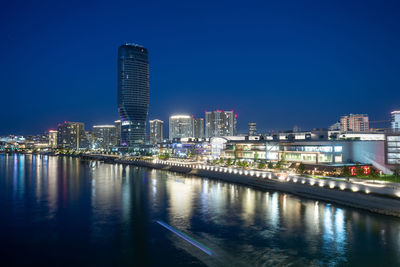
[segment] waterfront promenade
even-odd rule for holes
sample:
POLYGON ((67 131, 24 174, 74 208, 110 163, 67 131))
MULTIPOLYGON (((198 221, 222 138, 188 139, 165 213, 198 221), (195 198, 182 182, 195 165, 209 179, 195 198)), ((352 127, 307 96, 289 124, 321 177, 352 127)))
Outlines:
POLYGON ((158 169, 203 177, 211 178, 244 185, 265 190, 274 190, 293 194, 302 197, 314 199, 362 209, 382 214, 400 217, 400 187, 391 184, 364 182, 358 179, 354 179, 339 181, 332 179, 323 179, 304 177, 294 174, 275 171, 253 170, 238 168, 211 166, 205 164, 189 162, 181 162, 160 160, 156 159, 152 160, 143 160, 138 158, 131 160, 117 159, 113 161, 118 163, 158 169))

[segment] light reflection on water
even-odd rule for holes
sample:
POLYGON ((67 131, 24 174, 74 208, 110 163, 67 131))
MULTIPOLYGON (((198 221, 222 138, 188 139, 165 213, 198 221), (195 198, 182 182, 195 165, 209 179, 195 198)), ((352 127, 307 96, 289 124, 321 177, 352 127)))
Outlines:
POLYGON ((76 158, 26 155, 0 155, 0 197, 3 208, 0 219, 0 237, 11 245, 4 251, 11 258, 15 251, 24 252, 25 258, 13 257, 20 263, 46 263, 48 259, 62 259, 62 264, 68 265, 78 261, 86 265, 110 264, 131 265, 139 262, 145 265, 157 265, 169 264, 177 266, 190 264, 222 266, 234 262, 238 265, 352 265, 378 265, 383 258, 387 267, 400 265, 400 221, 396 218, 387 217, 276 192, 266 192, 204 178, 190 177, 175 173, 128 166, 86 162, 76 158), (216 256, 210 257, 176 236, 155 225, 154 220, 162 220, 205 245, 215 252, 216 256), (49 252, 45 258, 36 252, 44 250, 49 252))

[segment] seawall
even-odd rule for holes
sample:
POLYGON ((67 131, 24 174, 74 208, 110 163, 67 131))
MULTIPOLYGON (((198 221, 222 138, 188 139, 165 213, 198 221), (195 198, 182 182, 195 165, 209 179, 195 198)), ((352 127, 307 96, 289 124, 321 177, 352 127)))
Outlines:
MULTIPOLYGON (((363 190, 368 190, 360 186, 356 185, 360 192, 355 192, 351 190, 352 184, 345 182, 340 182, 340 184, 348 184, 347 189, 345 190, 331 188, 327 188, 328 184, 324 187, 316 182, 315 186, 311 186, 310 183, 299 183, 289 182, 279 179, 277 175, 273 173, 269 173, 269 177, 265 178, 234 173, 230 173, 211 170, 194 168, 189 166, 169 165, 139 160, 133 161, 115 160, 116 163, 126 164, 169 171, 177 172, 188 175, 192 175, 244 185, 263 190, 267 190, 278 191, 292 194, 300 197, 323 201, 365 210, 376 213, 393 216, 400 217, 400 198, 387 195, 379 188, 376 189, 376 193, 372 192, 367 194, 363 190)), ((294 179, 304 179, 299 177, 294 179)))

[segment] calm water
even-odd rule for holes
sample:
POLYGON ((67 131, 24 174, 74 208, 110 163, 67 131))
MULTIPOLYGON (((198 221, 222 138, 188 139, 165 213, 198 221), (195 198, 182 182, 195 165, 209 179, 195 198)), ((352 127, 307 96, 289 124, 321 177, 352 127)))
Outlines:
POLYGON ((371 266, 400 266, 400 219, 377 215, 353 209, 314 201, 276 192, 264 192, 226 183, 167 172, 127 166, 85 162, 75 158, 22 155, 0 155, 0 224, 1 258, 3 263, 12 261, 16 264, 24 264, 114 266, 184 266, 190 264, 200 266, 269 266, 273 265, 312 266, 339 266, 348 265, 371 266), (210 256, 157 223, 157 219, 163 221, 203 244, 214 252, 214 256, 210 256))

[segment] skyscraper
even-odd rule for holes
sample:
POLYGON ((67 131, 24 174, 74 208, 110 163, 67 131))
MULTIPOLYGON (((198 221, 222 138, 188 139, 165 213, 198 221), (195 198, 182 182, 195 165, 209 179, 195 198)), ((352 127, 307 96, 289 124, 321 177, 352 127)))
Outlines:
POLYGON ((193 118, 193 133, 195 138, 204 138, 204 119, 202 118, 193 118))
POLYGON ((174 115, 169 118, 169 139, 172 140, 175 138, 186 138, 193 137, 193 119, 191 116, 187 115, 174 115))
POLYGON ((115 125, 97 125, 93 126, 92 136, 93 140, 93 148, 96 149, 100 149, 107 150, 111 149, 117 145, 117 130, 115 125))
POLYGON ((248 125, 249 129, 248 134, 250 136, 255 136, 257 133, 256 127, 256 123, 254 123, 250 122, 248 125))
POLYGON ((146 123, 149 105, 149 73, 148 52, 146 48, 135 44, 124 44, 119 47, 118 54, 118 109, 121 119, 121 145, 127 147, 132 147, 139 144, 143 144, 145 140, 146 123))
POLYGON ((49 130, 49 144, 50 148, 57 148, 57 134, 58 132, 54 130, 49 130))
POLYGON ((369 131, 369 118, 367 114, 349 114, 351 115, 346 115, 341 117, 340 120, 340 127, 341 131, 349 131, 360 132, 369 131))
POLYGON ((66 149, 71 149, 76 150, 81 149, 88 148, 88 141, 84 127, 84 123, 78 122, 65 122, 58 125, 57 134, 57 143, 59 148, 66 149))
POLYGON ((396 132, 400 132, 400 110, 396 111, 391 112, 392 117, 391 121, 392 131, 396 132))
POLYGON ((232 111, 227 111, 218 110, 210 112, 205 111, 205 138, 224 136, 233 136, 237 134, 236 129, 236 123, 237 123, 236 119, 237 115, 232 111))
POLYGON ((161 120, 155 119, 149 121, 150 135, 150 144, 154 144, 161 143, 163 140, 163 121, 161 120))

